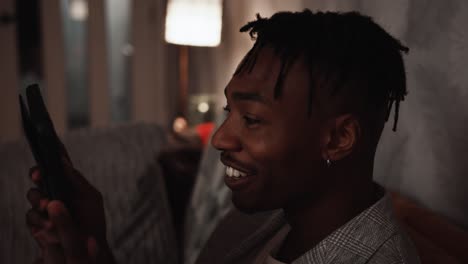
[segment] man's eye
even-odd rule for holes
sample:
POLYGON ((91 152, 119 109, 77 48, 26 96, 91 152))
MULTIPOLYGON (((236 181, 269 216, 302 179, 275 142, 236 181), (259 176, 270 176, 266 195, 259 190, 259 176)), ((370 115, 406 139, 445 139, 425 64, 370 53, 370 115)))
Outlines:
POLYGON ((227 119, 231 112, 231 110, 229 106, 227 105, 223 107, 222 117, 225 121, 227 119))
POLYGON ((242 117, 244 118, 246 125, 250 126, 255 125, 260 123, 260 121, 261 120, 257 119, 247 116, 242 117))

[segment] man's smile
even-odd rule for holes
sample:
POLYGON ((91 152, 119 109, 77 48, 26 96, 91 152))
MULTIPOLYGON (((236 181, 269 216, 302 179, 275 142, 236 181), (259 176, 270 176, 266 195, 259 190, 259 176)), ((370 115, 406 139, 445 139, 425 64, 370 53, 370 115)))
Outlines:
POLYGON ((243 189, 244 189, 253 181, 255 174, 248 174, 244 172, 240 171, 229 166, 226 166, 225 183, 232 191, 237 191, 243 189))
POLYGON ((225 175, 225 182, 228 187, 233 191, 238 190, 243 188, 251 182, 252 178, 255 174, 255 170, 246 168, 249 166, 241 165, 241 163, 234 160, 229 156, 223 152, 220 159, 222 163, 226 166, 225 175))
POLYGON ((246 177, 247 175, 247 173, 243 172, 232 167, 226 166, 226 175, 234 179, 239 179, 241 177, 246 177))

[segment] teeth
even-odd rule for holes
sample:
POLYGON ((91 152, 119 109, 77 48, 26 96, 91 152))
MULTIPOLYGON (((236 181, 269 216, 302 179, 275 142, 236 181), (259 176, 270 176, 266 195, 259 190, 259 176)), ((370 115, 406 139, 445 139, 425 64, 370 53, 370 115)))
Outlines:
POLYGON ((228 166, 226 166, 226 172, 227 176, 237 179, 241 177, 244 177, 248 175, 245 173, 228 166))

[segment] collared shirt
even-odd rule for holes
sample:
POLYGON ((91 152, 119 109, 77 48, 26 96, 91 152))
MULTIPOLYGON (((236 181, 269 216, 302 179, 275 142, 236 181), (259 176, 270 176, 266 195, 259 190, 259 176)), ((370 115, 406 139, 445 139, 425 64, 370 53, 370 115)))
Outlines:
MULTIPOLYGON (((295 260, 292 264, 331 263, 377 263, 381 264, 392 263, 419 263, 419 259, 412 243, 405 233, 399 226, 393 211, 389 194, 385 194, 380 200, 333 232, 313 248, 295 260)), ((248 237, 237 241, 230 241, 226 247, 219 247, 218 254, 228 253, 223 257, 210 263, 246 263, 250 264, 254 263, 263 248, 286 224, 283 211, 274 211, 262 225, 251 225, 252 232, 245 231, 248 237)), ((224 227, 222 226, 215 233, 210 244, 226 243, 229 238, 222 235, 227 230, 243 226, 235 226, 243 221, 234 214, 224 227)), ((197 263, 209 263, 206 259, 217 259, 208 257, 210 248, 207 248, 197 263)))

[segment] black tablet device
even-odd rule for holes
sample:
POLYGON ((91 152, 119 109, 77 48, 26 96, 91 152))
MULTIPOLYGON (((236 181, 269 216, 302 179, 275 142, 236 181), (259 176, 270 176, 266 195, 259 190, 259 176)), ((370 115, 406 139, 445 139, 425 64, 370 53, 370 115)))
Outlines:
POLYGON ((50 199, 63 201, 65 205, 69 205, 69 197, 71 189, 71 185, 66 177, 64 169, 63 157, 68 157, 63 145, 56 133, 54 126, 47 110, 38 85, 34 84, 27 87, 26 91, 27 103, 27 108, 21 94, 19 97, 23 127, 27 139, 31 150, 39 168, 41 174, 42 180, 40 188, 50 199))

